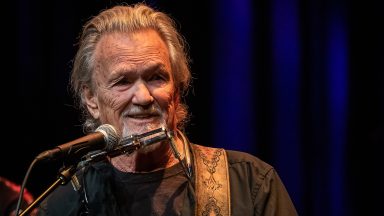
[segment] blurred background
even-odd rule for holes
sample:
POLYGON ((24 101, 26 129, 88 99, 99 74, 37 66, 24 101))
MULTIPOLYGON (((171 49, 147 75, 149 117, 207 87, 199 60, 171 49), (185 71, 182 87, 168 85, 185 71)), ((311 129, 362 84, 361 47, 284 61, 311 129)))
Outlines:
MULTIPOLYGON (((146 3, 171 15, 177 22, 178 27, 188 43, 193 77, 193 87, 186 98, 192 116, 186 130, 191 141, 200 144, 243 151, 253 154, 275 167, 286 186, 300 215, 376 215, 382 211, 384 188, 384 162, 384 2, 380 0, 355 1, 339 0, 227 0, 201 1, 153 0, 146 3)), ((76 1, 46 1, 16 0, 2 9, 2 85, 3 141, 0 156, 1 164, 0 175, 16 183, 21 184, 29 165, 38 153, 82 136, 79 112, 74 107, 68 87, 68 82, 79 33, 83 24, 102 9, 124 2, 133 3, 137 1, 88 0, 76 1)), ((56 179, 60 163, 43 163, 36 166, 32 171, 27 184, 29 191, 37 197, 56 179)))

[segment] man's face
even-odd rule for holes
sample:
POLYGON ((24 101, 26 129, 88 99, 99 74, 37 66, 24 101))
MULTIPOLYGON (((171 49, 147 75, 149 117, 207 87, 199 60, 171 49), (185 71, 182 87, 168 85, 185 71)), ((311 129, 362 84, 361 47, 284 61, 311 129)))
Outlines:
POLYGON ((118 130, 122 132, 122 136, 138 133, 142 133, 162 126, 166 126, 171 129, 175 129, 174 115, 177 104, 168 50, 165 44, 159 36, 154 30, 145 30, 135 33, 111 33, 102 36, 96 47, 95 54, 95 67, 93 77, 93 93, 86 89, 87 106, 94 118, 99 119, 102 124, 108 123, 114 125, 118 130))

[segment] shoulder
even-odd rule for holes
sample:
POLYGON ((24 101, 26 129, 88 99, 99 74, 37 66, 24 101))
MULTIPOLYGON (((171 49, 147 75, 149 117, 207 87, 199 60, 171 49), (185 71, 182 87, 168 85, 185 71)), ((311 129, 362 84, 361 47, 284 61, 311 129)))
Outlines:
POLYGON ((232 150, 225 150, 227 154, 228 163, 230 167, 236 166, 239 165, 245 165, 256 169, 261 173, 265 174, 273 168, 271 165, 257 157, 251 154, 244 152, 232 150))
POLYGON ((219 148, 203 146, 198 144, 193 144, 193 145, 195 149, 200 149, 215 150, 221 149, 225 151, 227 156, 228 166, 229 170, 234 169, 241 170, 249 172, 253 172, 258 175, 264 176, 268 175, 269 172, 273 172, 274 169, 271 165, 257 157, 249 153, 240 151, 231 150, 219 148))
POLYGON ((227 156, 229 173, 232 180, 236 179, 240 182, 244 182, 249 181, 248 183, 257 189, 258 189, 264 184, 272 179, 276 177, 277 174, 273 166, 266 162, 262 160, 258 157, 248 153, 239 151, 231 150, 225 150, 227 156))
POLYGON ((273 212, 277 212, 277 215, 297 215, 295 208, 285 187, 278 174, 273 166, 255 156, 245 152, 226 150, 230 177, 231 181, 231 191, 233 197, 243 197, 242 202, 246 199, 246 195, 248 190, 251 204, 257 214, 269 214, 273 212))
POLYGON ((253 191, 253 193, 257 193, 260 188, 264 185, 268 185, 268 182, 273 181, 278 177, 276 171, 273 166, 253 155, 245 152, 230 150, 224 150, 227 154, 228 166, 229 174, 232 182, 236 184, 246 183, 253 191))

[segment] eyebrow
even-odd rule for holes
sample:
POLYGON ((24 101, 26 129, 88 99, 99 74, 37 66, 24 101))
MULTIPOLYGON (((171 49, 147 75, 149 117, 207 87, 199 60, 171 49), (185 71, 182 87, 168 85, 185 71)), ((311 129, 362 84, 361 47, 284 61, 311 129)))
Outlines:
POLYGON ((165 65, 161 63, 157 63, 149 65, 147 68, 144 68, 144 74, 149 73, 147 72, 158 71, 166 71, 165 69, 165 65))
MULTIPOLYGON (((142 71, 145 73, 153 71, 162 70, 162 71, 166 71, 165 69, 165 65, 161 63, 154 63, 147 65, 143 68, 141 68, 141 72, 142 71)), ((112 70, 112 74, 124 74, 126 72, 133 72, 137 73, 138 72, 137 69, 128 69, 124 67, 122 68, 117 69, 119 70, 113 71, 112 70)))
MULTIPOLYGON (((140 68, 140 70, 143 76, 147 76, 152 74, 156 72, 160 72, 163 76, 164 75, 168 76, 168 79, 171 75, 172 77, 171 72, 169 72, 165 69, 165 65, 164 64, 159 62, 154 62, 156 63, 147 64, 146 67, 142 68, 140 68)), ((138 70, 134 69, 131 69, 123 67, 121 68, 117 69, 119 70, 112 71, 111 76, 107 79, 109 80, 108 83, 110 83, 114 80, 116 80, 123 76, 127 76, 127 72, 130 72, 132 77, 138 74, 138 70)))

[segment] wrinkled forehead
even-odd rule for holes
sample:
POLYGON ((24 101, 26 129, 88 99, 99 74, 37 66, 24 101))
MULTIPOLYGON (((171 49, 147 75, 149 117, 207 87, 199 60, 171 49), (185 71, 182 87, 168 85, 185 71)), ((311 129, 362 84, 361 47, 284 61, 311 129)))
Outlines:
POLYGON ((112 59, 117 57, 114 55, 132 55, 135 59, 140 58, 145 58, 152 55, 159 55, 159 57, 164 58, 166 57, 169 62, 169 52, 167 47, 165 43, 161 38, 156 31, 149 29, 140 31, 127 33, 125 32, 115 32, 107 33, 102 36, 98 42, 95 49, 95 57, 97 58, 112 59))
POLYGON ((96 46, 94 55, 95 65, 95 71, 103 71, 107 70, 110 71, 121 70, 122 67, 126 70, 135 70, 147 67, 152 67, 152 65, 160 65, 165 70, 171 73, 172 69, 170 59, 169 52, 166 45, 156 31, 151 30, 138 31, 140 32, 128 33, 116 32, 103 35, 96 46))

